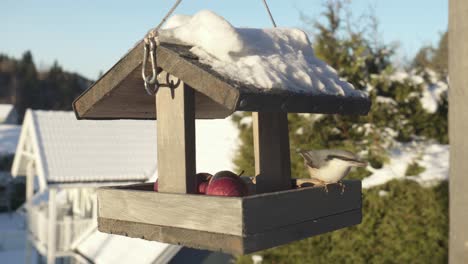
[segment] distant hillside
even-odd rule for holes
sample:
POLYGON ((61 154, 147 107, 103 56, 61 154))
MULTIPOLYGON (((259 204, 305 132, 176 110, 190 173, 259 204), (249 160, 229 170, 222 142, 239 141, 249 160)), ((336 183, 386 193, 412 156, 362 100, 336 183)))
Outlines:
POLYGON ((48 71, 38 71, 33 60, 32 54, 29 51, 24 53, 21 59, 16 59, 0 53, 0 103, 9 103, 14 104, 18 111, 21 121, 25 111, 28 108, 50 110, 71 110, 71 105, 74 99, 86 89, 93 82, 78 74, 64 71, 56 61, 48 71))

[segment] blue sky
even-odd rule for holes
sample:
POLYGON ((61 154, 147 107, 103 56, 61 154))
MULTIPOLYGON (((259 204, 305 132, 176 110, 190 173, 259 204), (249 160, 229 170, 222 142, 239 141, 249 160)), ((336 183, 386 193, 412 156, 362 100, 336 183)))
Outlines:
MULTIPOLYGON (((0 52, 17 57, 27 50, 32 50, 36 64, 40 67, 49 67, 56 59, 65 69, 80 73, 89 78, 95 79, 100 71, 104 71, 108 69, 151 28, 156 25, 174 2, 166 0, 139 1, 135 0, 92 1, 88 0, 0 0, 0 52)), ((447 29, 448 22, 448 0, 353 0, 351 4, 352 10, 356 15, 368 11, 370 6, 373 6, 380 24, 381 39, 387 43, 400 42, 399 57, 412 57, 421 45, 436 43, 441 33, 447 29)), ((204 0, 184 0, 175 13, 192 14, 201 9, 210 9, 223 16, 235 26, 264 27, 271 26, 261 0, 238 0, 234 1, 204 0)), ((323 9, 323 0, 269 0, 269 4, 278 26, 295 27, 304 27, 298 12, 302 12, 313 18, 318 18, 323 9)))

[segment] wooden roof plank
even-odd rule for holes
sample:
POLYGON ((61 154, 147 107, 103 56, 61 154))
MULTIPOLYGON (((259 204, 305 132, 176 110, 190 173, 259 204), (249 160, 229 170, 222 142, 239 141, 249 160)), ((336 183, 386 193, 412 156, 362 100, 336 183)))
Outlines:
MULTIPOLYGON (((263 89, 224 77, 209 66, 200 62, 196 56, 190 52, 190 47, 180 45, 163 43, 156 49, 157 59, 157 65, 164 71, 180 79, 195 90, 196 112, 196 118, 225 118, 235 111, 316 113, 337 114, 350 114, 365 115, 369 111, 371 103, 367 97, 348 97, 336 95, 318 94, 308 94, 282 89, 263 89)), ((156 119, 154 98, 145 93, 141 76, 143 42, 140 42, 131 50, 100 79, 72 103, 79 119, 156 119)))

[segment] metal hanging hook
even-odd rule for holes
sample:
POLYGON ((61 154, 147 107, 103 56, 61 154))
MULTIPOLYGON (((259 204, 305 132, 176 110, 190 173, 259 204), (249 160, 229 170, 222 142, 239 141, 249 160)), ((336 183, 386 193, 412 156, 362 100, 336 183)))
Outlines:
POLYGON ((157 45, 156 44, 154 39, 152 38, 148 38, 150 39, 145 39, 143 59, 142 66, 142 72, 141 72, 146 92, 150 95, 154 95, 157 91, 159 88, 159 84, 157 80, 157 66, 156 55, 155 50, 157 45), (148 56, 149 55, 150 56, 151 64, 151 74, 150 76, 146 76, 146 67, 148 56), (154 85, 154 88, 151 87, 151 85, 154 85))
POLYGON ((143 79, 146 92, 153 97, 156 94, 160 86, 160 85, 157 79, 158 74, 157 69, 156 47, 158 46, 158 31, 178 6, 182 0, 177 0, 172 7, 164 17, 157 27, 150 31, 147 35, 144 40, 145 41, 141 74, 143 79), (150 56, 151 64, 151 75, 146 77, 146 67, 148 56, 150 56), (150 86, 154 85, 154 87, 150 86))

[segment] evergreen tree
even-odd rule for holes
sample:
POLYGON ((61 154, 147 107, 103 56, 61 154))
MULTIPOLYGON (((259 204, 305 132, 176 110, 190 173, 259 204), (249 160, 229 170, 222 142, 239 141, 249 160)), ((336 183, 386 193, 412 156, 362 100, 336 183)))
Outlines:
MULTIPOLYGON (((15 106, 17 110, 20 117, 23 117, 25 112, 27 108, 34 104, 35 100, 40 93, 38 85, 37 73, 36 69, 31 52, 28 51, 23 54, 23 56, 21 60, 18 64, 17 70, 15 78, 17 79, 16 86, 16 102, 15 106)), ((19 122, 22 122, 22 118, 20 118, 19 122)))
MULTIPOLYGON (((368 32, 361 30, 354 30, 350 25, 343 22, 343 1, 329 1, 323 14, 326 19, 324 23, 313 23, 316 32, 313 49, 317 56, 338 70, 339 75, 354 85, 356 89, 366 91, 372 101, 372 106, 368 116, 317 115, 307 114, 288 114, 290 138, 292 167, 292 174, 296 177, 307 177, 307 171, 303 168, 302 158, 297 155, 295 150, 306 149, 340 148, 359 153, 367 159, 373 168, 379 168, 387 161, 387 150, 395 142, 406 142, 417 139, 433 139, 442 143, 447 143, 447 124, 445 95, 441 96, 437 113, 431 113, 426 110, 421 103, 426 83, 415 81, 416 77, 423 78, 415 73, 406 73, 402 78, 390 64, 394 48, 386 45, 375 43, 368 32)), ((233 118, 240 130, 241 144, 235 162, 239 171, 244 170, 252 176, 254 171, 251 122, 248 122, 251 113, 244 113, 233 118)), ((363 167, 353 172, 351 177, 362 179, 369 174, 363 167)))
POLYGON ((427 46, 422 47, 418 52, 413 60, 412 66, 421 70, 424 69, 431 69, 435 71, 442 76, 447 76, 448 72, 448 31, 446 31, 441 37, 438 43, 437 47, 427 46))
MULTIPOLYGON (((447 86, 446 79, 430 70, 413 68, 408 70, 396 70, 390 61, 396 48, 376 41, 375 19, 371 19, 362 29, 357 29, 349 20, 343 19, 346 14, 344 1, 328 1, 323 14, 324 22, 308 23, 314 33, 313 47, 316 55, 336 69, 341 77, 353 84, 355 88, 367 92, 373 104, 367 116, 354 116, 303 114, 288 114, 292 177, 307 178, 308 174, 304 167, 302 159, 294 150, 334 148, 346 149, 360 154, 375 169, 381 168, 388 160, 388 149, 406 142, 421 141, 434 141, 447 144, 447 112, 448 106, 446 90, 442 89, 438 96, 435 109, 429 109, 423 103, 435 88, 447 86)), ((266 263, 441 263, 447 261, 447 184, 444 182, 431 188, 423 188, 412 181, 395 181, 364 191, 363 223, 357 226, 315 237, 259 253, 263 255, 266 263), (380 191, 390 192, 389 197, 382 197, 380 191)), ((236 115, 233 119, 240 129, 241 144, 235 160, 238 171, 245 170, 247 175, 254 175, 253 139, 250 112, 236 115)), ((361 179, 371 174, 365 167, 352 172, 348 177, 361 179)), ((421 173, 425 169, 415 163, 406 170, 408 175, 421 173)), ((238 258, 239 262, 249 262, 249 258, 238 258)))

